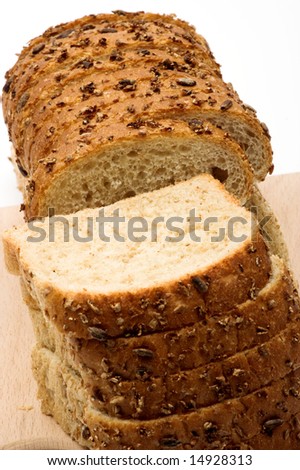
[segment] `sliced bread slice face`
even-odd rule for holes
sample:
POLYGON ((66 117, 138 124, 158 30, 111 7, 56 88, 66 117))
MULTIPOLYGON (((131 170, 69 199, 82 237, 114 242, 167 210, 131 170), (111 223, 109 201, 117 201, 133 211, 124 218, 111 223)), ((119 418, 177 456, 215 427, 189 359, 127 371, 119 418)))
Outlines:
POLYGON ((175 329, 197 322, 204 312, 211 315, 230 310, 236 305, 256 296, 259 290, 268 282, 271 271, 271 262, 267 248, 250 213, 240 206, 234 198, 226 192, 221 184, 208 175, 200 175, 194 179, 119 202, 102 210, 85 210, 60 219, 50 218, 7 231, 4 237, 7 265, 9 269, 20 274, 40 309, 64 332, 73 331, 78 337, 121 336, 130 331, 134 334, 175 329), (113 222, 105 223, 103 217, 112 217, 114 221, 119 217, 124 217, 117 228, 113 222), (132 221, 139 222, 139 233, 133 233, 132 221), (144 239, 140 239, 142 226, 144 239))

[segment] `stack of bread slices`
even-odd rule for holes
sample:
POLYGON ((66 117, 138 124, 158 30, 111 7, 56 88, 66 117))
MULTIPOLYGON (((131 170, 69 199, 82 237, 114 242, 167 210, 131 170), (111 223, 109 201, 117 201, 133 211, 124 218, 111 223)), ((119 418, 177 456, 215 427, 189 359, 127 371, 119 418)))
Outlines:
POLYGON ((254 109, 242 103, 232 86, 223 82, 220 70, 205 40, 190 25, 172 16, 118 11, 108 15, 91 16, 51 28, 22 51, 15 66, 8 73, 3 92, 4 115, 14 147, 14 162, 24 197, 25 218, 28 223, 4 233, 4 244, 7 266, 11 273, 20 275, 23 297, 29 308, 37 340, 32 354, 34 375, 38 383, 43 412, 50 415, 82 446, 95 449, 299 449, 300 379, 299 361, 300 353, 299 297, 289 267, 285 245, 275 218, 256 186, 273 169, 268 129, 257 120, 254 109), (262 229, 259 221, 268 215, 271 221, 262 229))

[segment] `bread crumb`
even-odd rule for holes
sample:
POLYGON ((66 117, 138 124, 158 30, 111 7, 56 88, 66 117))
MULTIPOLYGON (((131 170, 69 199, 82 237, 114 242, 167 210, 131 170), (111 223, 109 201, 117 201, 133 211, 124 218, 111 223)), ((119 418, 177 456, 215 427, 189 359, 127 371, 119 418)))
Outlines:
POLYGON ((25 411, 27 412, 33 410, 33 406, 31 405, 22 405, 21 407, 20 405, 17 409, 20 411, 25 411))

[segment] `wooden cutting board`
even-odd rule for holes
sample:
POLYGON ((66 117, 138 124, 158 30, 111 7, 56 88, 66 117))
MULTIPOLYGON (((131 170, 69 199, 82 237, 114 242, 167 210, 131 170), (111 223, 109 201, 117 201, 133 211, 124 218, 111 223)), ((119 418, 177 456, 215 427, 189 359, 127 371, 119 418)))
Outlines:
MULTIPOLYGON (((21 299, 21 294, 17 277, 9 275, 5 270, 2 249, 0 249, 1 300, 0 307, 0 448, 10 449, 80 449, 60 428, 52 418, 44 416, 40 411, 40 406, 36 396, 36 386, 31 372, 30 361, 30 352, 34 342, 33 331, 27 311, 21 299)), ((300 237, 299 233, 300 223, 300 173, 288 175, 268 177, 266 181, 261 184, 261 190, 273 209, 278 218, 288 246, 292 264, 296 277, 300 282, 300 251, 299 247, 300 237)), ((0 232, 22 221, 22 217, 15 206, 8 208, 0 209, 0 232)))

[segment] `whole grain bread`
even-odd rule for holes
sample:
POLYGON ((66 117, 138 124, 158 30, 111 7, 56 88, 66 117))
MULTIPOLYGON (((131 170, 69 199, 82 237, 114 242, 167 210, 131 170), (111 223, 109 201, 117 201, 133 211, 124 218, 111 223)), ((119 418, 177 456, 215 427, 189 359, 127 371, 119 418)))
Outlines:
MULTIPOLYGON (((286 328, 268 341, 248 350, 239 352, 225 359, 192 369, 175 373, 167 371, 158 377, 149 377, 146 370, 142 368, 138 370, 135 380, 124 380, 121 375, 113 374, 107 365, 106 371, 98 374, 84 366, 68 348, 63 351, 63 356, 59 355, 59 344, 63 341, 60 334, 52 324, 48 324, 48 329, 44 332, 48 337, 50 342, 55 344, 55 352, 63 363, 64 357, 67 365, 82 377, 82 387, 86 389, 94 407, 107 415, 120 418, 153 419, 172 414, 186 414, 196 409, 212 405, 227 399, 246 395, 270 383, 283 377, 296 367, 300 366, 299 358, 300 344, 300 317, 298 309, 292 322, 288 323, 286 328)), ((35 311, 32 317, 35 324, 43 313, 35 311)), ((105 370, 106 361, 104 357, 99 356, 98 360, 105 370)))
POLYGON ((116 384, 121 380, 140 380, 172 374, 206 365, 212 362, 220 361, 239 352, 256 347, 276 336, 292 322, 298 314, 299 308, 297 294, 289 273, 280 259, 272 256, 272 275, 269 282, 258 294, 256 298, 236 306, 232 311, 210 317, 205 316, 193 325, 172 331, 132 337, 88 339, 77 338, 68 334, 61 334, 52 326, 51 321, 40 311, 24 285, 23 294, 30 309, 31 316, 35 330, 36 339, 40 347, 46 347, 64 359, 71 357, 75 364, 80 364, 90 369, 99 377, 103 374, 116 379, 116 384))
MULTIPOLYGON (((193 153, 188 151, 189 125, 194 133, 203 133, 203 120, 207 119, 221 128, 238 142, 244 150, 257 178, 262 180, 271 168, 271 150, 267 128, 258 122, 253 108, 243 104, 230 85, 222 81, 220 70, 205 40, 189 25, 171 16, 137 13, 90 16, 53 28, 34 40, 22 51, 16 64, 8 73, 3 95, 4 114, 16 153, 16 162, 24 180, 26 218, 47 214, 48 207, 55 207, 61 212, 70 212, 89 206, 105 205, 132 194, 154 189, 175 180, 193 176, 204 168, 185 169, 183 162, 187 153, 192 159, 193 153), (132 145, 130 152, 138 155, 128 181, 121 176, 131 168, 130 160, 120 158, 120 149, 132 145), (157 159, 157 148, 149 148, 149 158, 143 157, 154 133, 158 146, 166 145, 168 157, 157 159), (165 137, 166 129, 173 141, 178 143, 176 151, 168 146, 165 137), (152 163, 155 159, 160 170, 160 178, 153 172, 152 163), (169 121, 168 126, 159 123, 164 120, 169 121), (186 142, 179 143, 180 135, 186 142), (142 172, 147 174, 143 182, 142 172), (155 133, 152 128, 153 122, 156 127, 155 133), (135 185, 137 177, 141 183, 135 185)), ((225 144, 223 153, 208 171, 225 180, 229 177, 223 164, 227 159, 225 144)), ((235 169, 235 176, 241 173, 242 164, 235 169)), ((235 187, 228 182, 227 186, 235 192, 235 187)), ((242 189, 243 185, 239 180, 237 186, 242 189)))
POLYGON ((267 284, 271 271, 270 255, 250 213, 238 205, 237 201, 225 191, 221 184, 208 175, 201 175, 191 180, 125 200, 105 208, 103 215, 112 217, 119 209, 119 217, 124 216, 125 224, 119 226, 118 236, 123 236, 123 240, 115 236, 115 227, 111 224, 106 225, 104 235, 109 238, 109 243, 100 235, 97 223, 98 210, 85 210, 61 220, 47 219, 10 230, 3 236, 8 269, 21 275, 30 293, 40 308, 64 333, 73 332, 79 337, 92 338, 121 336, 127 334, 138 335, 142 333, 175 329, 195 323, 203 316, 226 312, 236 305, 256 296, 260 289, 267 284), (130 238, 127 224, 133 217, 147 221, 144 241, 130 238), (175 238, 167 221, 180 216, 183 237, 175 238), (154 232, 152 222, 161 216, 163 223, 154 232), (169 261, 175 267, 172 272, 164 268, 169 261), (198 221, 191 214, 194 208, 198 221), (196 224, 191 228, 191 217, 196 224), (231 222, 236 221, 232 232, 231 222), (48 261, 40 263, 41 258, 48 261))
POLYGON ((300 369, 296 369, 284 378, 243 397, 227 400, 222 403, 191 412, 183 420, 182 415, 175 415, 153 420, 122 420, 110 417, 96 410, 83 387, 80 378, 71 368, 67 368, 56 355, 46 349, 36 349, 33 353, 33 370, 38 383, 39 396, 42 401, 42 412, 52 415, 67 433, 84 447, 99 449, 219 449, 252 448, 254 444, 256 449, 273 449, 274 445, 272 435, 276 435, 276 449, 299 449, 299 425, 294 416, 299 415, 300 369))
MULTIPOLYGON (((95 240, 79 245, 64 242, 64 236, 76 233, 76 222, 72 216, 64 220, 54 244, 46 226, 53 218, 8 232, 4 238, 7 266, 13 272, 20 275, 24 298, 30 308, 38 343, 33 353, 33 367, 44 412, 52 415, 74 439, 89 448, 205 449, 300 448, 297 417, 300 413, 299 396, 299 299, 288 270, 280 259, 270 256, 269 251, 286 255, 274 217, 253 183, 272 171, 271 150, 268 129, 257 120, 255 110, 243 103, 230 84, 223 83, 220 70, 205 40, 189 25, 171 16, 118 11, 111 15, 95 15, 51 28, 31 42, 8 73, 3 95, 4 113, 16 154, 15 164, 21 176, 27 219, 47 215, 49 207, 58 213, 71 213, 81 208, 101 206, 154 189, 165 188, 105 208, 111 217, 119 207, 130 218, 149 220, 162 216, 187 215, 191 202, 201 219, 193 230, 187 216, 183 236, 199 233, 204 240, 200 246, 188 240, 169 248, 162 237, 170 235, 170 228, 156 232, 156 244, 137 242, 113 243, 108 250, 95 240), (207 238, 218 235, 233 216, 241 222, 237 235, 247 234, 234 243, 229 233, 215 245, 207 238), (171 187, 165 187, 199 174, 210 173, 250 209, 253 202, 260 207, 254 212, 258 222, 210 176, 205 175, 171 187), (264 230, 261 237, 259 224, 264 215, 271 215, 273 226, 264 230), (29 238, 45 230, 45 241, 30 243, 29 238), (217 225, 202 227, 201 221, 217 216, 217 225)), ((97 210, 78 213, 77 238, 88 237, 94 230, 97 210)), ((115 226, 108 234, 116 235, 115 226)))

